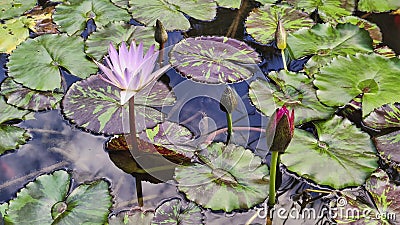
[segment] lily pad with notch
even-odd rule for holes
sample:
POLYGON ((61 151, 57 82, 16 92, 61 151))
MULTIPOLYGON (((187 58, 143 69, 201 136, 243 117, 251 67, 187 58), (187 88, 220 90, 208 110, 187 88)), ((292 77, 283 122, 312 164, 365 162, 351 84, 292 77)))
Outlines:
POLYGON ((89 56, 93 57, 97 60, 100 60, 107 53, 108 47, 111 42, 118 45, 123 41, 129 44, 133 41, 139 42, 143 42, 145 52, 152 45, 158 45, 154 38, 154 33, 155 31, 153 27, 136 26, 128 24, 124 22, 120 21, 121 22, 114 22, 110 23, 103 27, 97 28, 97 30, 89 36, 85 43, 86 48, 86 52, 89 56))
POLYGON ((17 46, 24 41, 29 37, 29 32, 28 27, 30 28, 34 27, 35 22, 32 18, 24 17, 26 16, 21 16, 21 17, 10 19, 5 21, 1 24, 0 31, 0 35, 2 38, 2 40, 0 44, 0 53, 5 53, 10 54, 16 47, 17 46))
MULTIPOLYGON (((127 132, 129 127, 128 122, 124 120, 128 119, 128 104, 120 105, 120 89, 104 81, 97 75, 93 75, 87 79, 74 83, 69 89, 62 102, 63 113, 66 118, 80 127, 96 133, 111 134, 122 134, 127 132)), ((135 95, 136 127, 138 132, 145 130, 146 128, 153 127, 158 123, 164 121, 164 114, 154 108, 173 104, 176 98, 164 83, 160 82, 156 82, 153 86, 149 86, 135 95)))
POLYGON ((130 6, 131 6, 129 10, 132 14, 133 18, 147 26, 155 26, 156 20, 159 19, 167 31, 178 30, 186 31, 190 28, 190 24, 185 15, 189 16, 196 19, 206 21, 210 21, 215 18, 217 6, 214 0, 175 0, 171 1, 157 0, 129 0, 130 6))
POLYGON ((279 19, 287 32, 290 33, 298 30, 302 28, 310 28, 314 23, 307 13, 295 9, 287 5, 275 5, 267 4, 262 7, 253 9, 247 18, 245 23, 246 31, 258 42, 263 44, 267 44, 274 40, 274 35, 276 31, 278 24, 279 19))
POLYGON ((338 214, 335 221, 341 224, 366 224, 370 225, 393 224, 399 224, 396 216, 400 214, 399 201, 400 188, 390 180, 389 176, 383 170, 379 169, 366 181, 365 188, 368 193, 367 193, 373 200, 372 205, 362 199, 354 198, 351 191, 348 193, 342 195, 342 200, 340 200, 346 204, 340 204, 337 209, 338 214))
POLYGON ((7 100, 8 105, 9 104, 23 109, 37 111, 54 109, 58 107, 58 104, 61 100, 64 94, 59 92, 43 91, 38 91, 27 88, 22 85, 17 83, 10 78, 6 78, 1 84, 1 92, 7 100))
POLYGON ((175 179, 178 183, 178 189, 185 194, 188 199, 197 203, 205 208, 209 208, 213 210, 223 210, 227 212, 237 209, 248 209, 264 201, 268 197, 269 171, 267 165, 263 165, 260 158, 254 155, 251 151, 239 146, 233 144, 225 145, 222 143, 213 143, 205 150, 197 155, 202 163, 194 163, 188 166, 178 166, 175 171, 175 179))
POLYGON ((304 67, 308 74, 312 75, 318 72, 319 68, 327 64, 335 57, 341 55, 345 56, 348 55, 353 55, 357 53, 365 53, 373 51, 372 44, 372 40, 367 31, 355 25, 349 23, 336 25, 335 27, 328 23, 324 24, 318 24, 310 29, 302 29, 288 36, 288 41, 287 41, 293 54, 296 59, 309 55, 313 55, 308 61, 304 67))
POLYGON ((371 112, 369 116, 368 116, 363 120, 364 124, 372 128, 378 129, 395 128, 400 128, 400 103, 396 102, 391 104, 386 104, 378 108, 371 112))
POLYGON ((130 17, 128 13, 125 9, 120 8, 113 4, 108 0, 88 0, 84 1, 78 0, 69 0, 65 3, 57 5, 55 14, 53 16, 54 22, 58 25, 61 32, 65 32, 71 35, 77 34, 78 36, 85 29, 86 23, 89 19, 93 19, 95 23, 97 28, 101 27, 112 21, 129 21, 130 17))
POLYGON ((81 38, 77 37, 70 37, 66 35, 47 34, 38 37, 34 39, 30 39, 22 43, 17 49, 13 51, 6 66, 8 67, 9 71, 8 75, 17 82, 28 88, 41 91, 50 91, 61 90, 61 83, 62 81, 60 69, 63 68, 67 70, 72 74, 80 78, 85 78, 97 71, 97 66, 91 61, 89 61, 83 51, 83 42, 81 38), (29 57, 29 63, 25 60, 29 57))
POLYGON ((310 14, 315 11, 318 13, 318 14, 325 22, 339 19, 341 17, 346 16, 350 16, 355 9, 355 0, 284 0, 297 8, 301 9, 310 14))
POLYGON ((325 121, 313 122, 317 131, 317 138, 311 133, 300 129, 296 129, 292 140, 288 148, 281 157, 282 163, 291 171, 304 178, 310 179, 316 183, 322 185, 328 185, 336 189, 352 186, 357 186, 362 185, 365 181, 378 167, 378 158, 376 155, 376 151, 368 134, 361 131, 357 128, 348 120, 335 115, 332 119, 325 121))
POLYGON ((154 217, 150 225, 157 225, 161 224, 166 225, 173 225, 177 224, 186 225, 203 225, 204 216, 200 207, 197 206, 194 202, 190 202, 186 203, 182 200, 178 198, 173 198, 165 201, 159 205, 155 211, 154 217))
POLYGON ((335 112, 335 108, 328 107, 320 103, 316 95, 316 91, 313 86, 312 79, 310 79, 302 73, 287 72, 283 70, 279 72, 269 72, 268 77, 275 82, 275 85, 264 80, 258 79, 252 82, 249 89, 249 96, 252 104, 266 116, 270 116, 275 112, 275 108, 285 105, 289 110, 294 109, 295 115, 295 123, 296 125, 311 121, 329 118, 335 112))
POLYGON ((71 176, 67 171, 60 170, 49 174, 41 175, 33 181, 29 183, 17 193, 16 198, 10 200, 6 218, 13 224, 82 224, 88 221, 92 224, 103 224, 107 222, 107 218, 112 204, 112 198, 109 188, 110 184, 106 181, 101 179, 78 185, 72 192, 68 193, 71 185, 71 176))
POLYGON ((257 64, 260 60, 257 52, 245 43, 231 38, 210 36, 211 37, 204 37, 188 38, 183 40, 174 46, 170 53, 170 62, 174 68, 184 76, 198 82, 213 84, 220 84, 238 82, 250 78, 258 68, 257 64))
POLYGON ((400 8, 400 2, 397 0, 382 0, 378 1, 372 0, 360 0, 358 4, 358 8, 360 11, 373 12, 378 13, 385 12, 398 9, 400 8))
POLYGON ((364 117, 371 113, 374 109, 388 103, 400 102, 399 96, 392 93, 400 93, 400 87, 398 84, 400 81, 399 72, 400 74, 400 59, 396 58, 389 59, 376 54, 357 54, 354 56, 346 56, 348 57, 338 56, 329 64, 321 68, 320 72, 315 75, 314 85, 318 88, 317 93, 318 98, 325 104, 331 106, 341 106, 346 104, 359 94, 363 94, 362 101, 362 116, 364 117))
POLYGON ((348 23, 355 25, 368 31, 371 38, 372 38, 374 46, 376 46, 381 43, 383 38, 382 35, 381 31, 378 25, 367 20, 354 16, 347 16, 339 19, 338 22, 343 24, 348 23))

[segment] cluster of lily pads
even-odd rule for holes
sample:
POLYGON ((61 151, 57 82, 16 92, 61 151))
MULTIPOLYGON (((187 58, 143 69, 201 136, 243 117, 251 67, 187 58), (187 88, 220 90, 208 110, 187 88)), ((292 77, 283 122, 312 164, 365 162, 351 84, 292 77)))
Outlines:
MULTIPOLYGON (((14 199, 0 205, 0 211, 8 224, 31 224, 32 217, 41 224, 81 224, 88 220, 92 224, 148 224, 178 223, 187 224, 203 224, 202 208, 219 211, 247 210, 264 202, 268 196, 269 170, 263 159, 266 155, 259 155, 232 140, 228 143, 206 143, 203 136, 197 137, 187 128, 177 123, 167 120, 168 116, 159 108, 174 105, 177 98, 169 86, 160 81, 135 95, 136 129, 143 152, 141 158, 153 165, 145 166, 130 155, 124 138, 128 104, 121 104, 120 90, 99 78, 98 69, 93 60, 100 61, 106 54, 110 42, 116 45, 126 42, 143 42, 145 48, 158 44, 154 38, 156 19, 160 20, 167 31, 189 31, 192 19, 210 21, 216 17, 218 7, 242 10, 245 0, 184 0, 176 1, 154 0, 139 1, 129 0, 73 0, 58 2, 46 1, 47 8, 41 9, 35 0, 7 0, 0 4, 0 19, 4 22, 0 34, 4 40, 0 45, 0 52, 8 54, 7 76, 0 85, 0 154, 16 149, 31 138, 28 131, 15 125, 17 121, 31 119, 34 112, 59 109, 67 120, 85 131, 112 137, 106 144, 111 160, 124 171, 151 182, 159 182, 165 178, 176 181, 179 192, 184 193, 189 202, 175 198, 163 202, 153 211, 145 211, 141 208, 131 209, 109 217, 112 201, 110 186, 104 179, 81 184, 71 191, 71 173, 61 170, 41 176, 21 190, 14 199), (95 24, 96 30, 86 35, 88 20, 95 24), (167 172, 148 173, 148 169, 164 168, 167 172), (78 80, 69 86, 67 77, 78 80), (165 157, 174 164, 165 164, 165 157)), ((290 110, 294 109, 296 127, 292 142, 280 159, 286 170, 333 191, 340 189, 340 194, 349 198, 349 207, 372 207, 354 199, 346 188, 364 185, 374 199, 376 213, 399 212, 395 196, 399 195, 397 187, 383 170, 378 169, 378 158, 397 166, 400 162, 400 96, 400 58, 387 47, 382 45, 382 35, 378 26, 353 14, 356 5, 354 0, 288 0, 284 1, 261 0, 252 3, 254 7, 244 22, 245 30, 253 39, 251 43, 220 35, 184 38, 167 53, 168 63, 182 76, 195 82, 213 85, 221 85, 249 81, 248 95, 252 104, 265 116, 271 116, 277 107, 285 106, 290 110), (288 33, 286 55, 289 62, 309 57, 301 71, 279 70, 254 78, 263 57, 262 51, 249 45, 275 47, 274 36, 279 22, 288 33), (345 116, 345 110, 353 114, 361 113, 361 123, 356 125, 345 116), (371 130, 381 132, 373 137, 366 132, 371 130)), ((383 12, 400 9, 400 2, 395 0, 370 1, 359 0, 357 10, 367 12, 383 12)), ((354 219, 341 217, 340 222, 351 223, 354 219)), ((376 223, 393 222, 384 218, 376 223)))

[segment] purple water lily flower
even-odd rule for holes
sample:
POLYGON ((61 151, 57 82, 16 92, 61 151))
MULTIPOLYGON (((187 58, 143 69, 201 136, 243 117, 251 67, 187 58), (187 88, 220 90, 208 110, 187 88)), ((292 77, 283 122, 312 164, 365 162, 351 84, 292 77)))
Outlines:
POLYGON ((103 80, 121 89, 120 95, 121 97, 121 106, 128 102, 130 98, 149 84, 159 78, 160 75, 167 71, 170 67, 170 65, 165 66, 155 71, 153 71, 157 63, 156 63, 159 53, 160 52, 154 50, 156 46, 152 45, 143 57, 143 43, 140 43, 137 47, 135 42, 133 41, 128 49, 124 41, 119 48, 119 53, 111 42, 108 51, 109 55, 105 58, 106 62, 106 65, 100 64, 99 62, 95 62, 103 72, 105 76, 101 75, 100 76, 103 80))

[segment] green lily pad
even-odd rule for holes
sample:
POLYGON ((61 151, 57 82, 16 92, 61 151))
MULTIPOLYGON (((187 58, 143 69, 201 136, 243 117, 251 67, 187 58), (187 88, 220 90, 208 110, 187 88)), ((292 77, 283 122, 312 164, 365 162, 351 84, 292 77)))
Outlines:
POLYGON ((111 216, 109 219, 108 224, 111 225, 151 225, 151 222, 154 216, 154 212, 152 211, 143 211, 140 209, 136 208, 128 211, 124 211, 120 212, 116 215, 111 216))
POLYGON ((5 23, 0 26, 0 35, 2 38, 2 40, 0 44, 0 53, 5 53, 10 54, 12 50, 13 50, 21 43, 26 40, 29 36, 29 32, 28 27, 30 27, 34 21, 33 19, 24 16, 22 17, 16 18, 14 19, 6 20, 5 23))
POLYGON ((249 95, 251 101, 255 106, 258 109, 266 116, 271 116, 275 111, 276 107, 282 107, 284 104, 289 110, 294 109, 295 115, 295 124, 297 125, 314 120, 325 119, 330 117, 334 113, 335 109, 324 105, 320 103, 316 95, 316 91, 312 84, 312 80, 300 73, 287 72, 283 70, 279 72, 272 72, 268 74, 268 77, 274 81, 278 85, 271 84, 264 80, 258 79, 254 81, 250 84, 249 95))
POLYGON ((159 0, 128 0, 131 6, 130 10, 132 13, 133 18, 146 25, 147 26, 155 26, 156 20, 159 19, 167 31, 178 30, 188 30, 190 27, 190 23, 184 14, 199 20, 209 21, 215 19, 217 4, 212 0, 175 0, 171 1, 159 0))
POLYGON ((97 224, 101 225, 107 222, 107 218, 112 204, 112 198, 109 188, 109 183, 103 180, 98 180, 80 185, 69 194, 70 182, 71 176, 65 171, 56 171, 51 174, 41 175, 36 180, 29 183, 22 189, 18 192, 16 198, 11 200, 9 204, 9 208, 7 212, 7 217, 12 224, 38 224, 42 225, 49 224, 59 224, 72 225, 89 223, 94 225, 97 224))
POLYGON ((364 119, 364 124, 370 127, 378 129, 393 128, 400 128, 400 103, 395 103, 393 104, 386 104, 376 109, 368 116, 364 119))
POLYGON ((88 0, 84 1, 78 0, 68 0, 66 3, 60 4, 56 6, 56 11, 53 16, 54 22, 59 25, 58 29, 62 32, 67 32, 69 35, 78 34, 78 35, 85 29, 87 20, 93 19, 95 23, 97 28, 101 27, 112 21, 129 21, 130 17, 128 13, 125 9, 120 8, 113 4, 108 0, 88 0))
POLYGON ((360 0, 358 4, 358 9, 361 11, 371 12, 375 12, 376 13, 389 11, 398 9, 399 7, 400 9, 400 2, 397 0, 382 0, 378 1, 374 0, 360 0))
POLYGON ((1 124, 8 121, 15 120, 21 120, 26 119, 26 118, 29 113, 28 111, 22 110, 19 109, 13 106, 7 104, 2 96, 0 96, 0 124, 1 124))
POLYGON ((5 202, 5 203, 0 204, 0 224, 2 225, 6 224, 10 224, 9 220, 5 217, 6 213, 7 208, 8 210, 8 203, 5 202))
POLYGON ((287 150, 281 157, 282 163, 290 170, 305 178, 308 178, 321 185, 328 185, 337 189, 352 186, 358 186, 363 184, 367 178, 378 166, 376 152, 368 134, 364 133, 354 126, 349 120, 336 116, 327 121, 314 122, 319 138, 315 138, 313 134, 304 130, 296 129, 292 140, 287 150))
POLYGON ((376 137, 374 139, 375 145, 380 155, 388 161, 393 162, 399 165, 400 165, 400 132, 399 130, 382 136, 376 137))
POLYGON ((332 60, 335 56, 342 55, 353 55, 357 53, 371 52, 373 51, 372 44, 372 40, 367 31, 352 24, 339 24, 335 27, 327 23, 325 24, 317 24, 311 29, 303 29, 291 34, 288 38, 288 43, 295 58, 300 58, 309 55, 313 55, 305 65, 307 73, 312 74, 317 73, 319 68, 325 65, 332 60))
POLYGON ((363 118, 376 108, 388 103, 400 102, 399 96, 392 93, 400 93, 400 87, 398 84, 400 81, 400 59, 396 58, 390 59, 374 54, 369 55, 365 54, 358 54, 355 56, 344 57, 340 56, 336 58, 329 64, 321 68, 320 72, 315 75, 314 85, 318 88, 317 95, 320 100, 327 105, 332 106, 341 106, 346 104, 359 94, 363 94, 362 101, 362 112, 363 118))
POLYGON ((256 8, 251 12, 246 20, 245 27, 246 25, 246 31, 257 41, 263 44, 267 44, 272 41, 276 37, 274 35, 277 28, 278 23, 279 19, 287 32, 290 33, 298 30, 302 28, 310 28, 314 23, 307 13, 295 9, 289 6, 285 5, 273 5, 267 4, 260 8, 256 8))
POLYGON ((367 20, 354 16, 345 16, 347 17, 343 17, 338 20, 339 23, 349 23, 355 25, 368 31, 371 38, 372 38, 374 46, 375 46, 381 43, 382 41, 382 34, 380 29, 378 25, 367 20))
POLYGON ((37 0, 2 0, 0 3, 0 19, 2 20, 18 16, 20 16, 25 12, 31 9, 37 4, 37 0))
POLYGON ((203 216, 201 208, 196 205, 195 203, 191 202, 184 204, 182 200, 178 198, 174 198, 161 203, 157 208, 153 219, 151 223, 153 225, 165 224, 166 225, 174 225, 178 224, 185 225, 203 225, 203 216))
POLYGON ((188 38, 183 40, 174 46, 170 53, 170 63, 184 76, 194 80, 194 81, 213 84, 219 84, 237 82, 250 78, 254 73, 256 64, 259 63, 258 53, 253 49, 243 42, 225 37, 198 37, 194 38, 188 38))
POLYGON ((24 129, 19 127, 7 125, 4 125, 0 124, 0 155, 9 150, 13 150, 19 148, 19 146, 25 144, 31 137, 27 130, 24 129))
POLYGON ((241 0, 215 0, 219 7, 229 8, 233 8, 236 9, 240 8, 241 2, 241 0))
POLYGON ((368 204, 368 202, 356 199, 345 193, 340 201, 347 204, 341 204, 338 208, 336 212, 338 211, 337 218, 334 220, 340 224, 351 224, 360 225, 364 224, 373 225, 391 224, 395 225, 399 224, 397 218, 400 213, 400 209, 399 206, 400 202, 398 197, 400 193, 400 188, 395 184, 391 182, 387 174, 383 170, 379 169, 374 173, 371 176, 366 182, 365 187, 375 204, 375 205, 368 204))
POLYGON ((8 105, 9 104, 23 109, 34 110, 32 111, 48 110, 57 108, 58 102, 63 98, 63 93, 54 92, 50 92, 36 91, 25 87, 15 82, 10 78, 6 78, 1 85, 1 93, 6 97, 8 105))
POLYGON ((197 163, 187 166, 178 166, 175 171, 175 178, 178 183, 178 189, 184 193, 188 199, 206 208, 210 208, 213 210, 223 210, 227 212, 237 209, 248 209, 264 201, 268 195, 269 171, 266 165, 261 164, 261 158, 255 155, 249 150, 244 149, 243 147, 230 144, 226 146, 222 143, 215 143, 207 147, 207 151, 199 153, 199 157, 204 163, 197 163))
MULTIPOLYGON (((97 74, 84 80, 74 83, 67 92, 62 102, 63 112, 68 119, 80 127, 87 129, 96 133, 113 134, 120 134, 124 133, 124 118, 128 118, 128 104, 120 105, 120 89, 105 82, 97 74)), ((163 113, 153 108, 161 106, 170 105, 174 103, 175 97, 171 95, 167 86, 161 82, 157 82, 154 86, 149 89, 145 89, 135 95, 136 125, 137 131, 141 131, 149 127, 153 127, 158 123, 163 121, 163 113)))
POLYGON ((13 51, 9 58, 9 62, 7 64, 9 71, 8 75, 14 79, 17 82, 28 88, 43 91, 52 91, 61 89, 61 77, 60 68, 64 68, 74 75, 84 79, 97 71, 97 66, 91 61, 87 59, 83 51, 83 43, 81 38, 77 37, 69 37, 66 35, 57 35, 49 34, 40 36, 34 39, 30 39, 22 43, 17 49, 13 51), (27 59, 29 59, 29 63, 27 64, 27 59))
POLYGON ((302 9, 309 14, 316 10, 318 11, 318 13, 323 20, 328 21, 339 19, 341 17, 346 16, 350 16, 355 8, 355 0, 285 0, 290 4, 298 8, 302 9))
POLYGON ((128 24, 124 22, 113 22, 108 24, 104 27, 97 28, 96 32, 92 33, 88 38, 85 43, 86 47, 86 53, 91 56, 97 60, 99 60, 107 53, 110 42, 114 44, 120 44, 123 40, 127 43, 131 43, 133 41, 139 42, 143 42, 145 52, 152 45, 159 45, 155 42, 154 35, 155 31, 153 27, 135 26, 128 24))

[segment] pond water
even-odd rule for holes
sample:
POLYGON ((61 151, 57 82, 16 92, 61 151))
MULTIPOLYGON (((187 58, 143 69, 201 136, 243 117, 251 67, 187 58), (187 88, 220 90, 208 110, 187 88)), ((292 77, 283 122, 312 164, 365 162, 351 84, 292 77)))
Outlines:
MULTIPOLYGON (((58 169, 65 169, 73 172, 74 185, 90 180, 105 178, 111 183, 112 193, 114 197, 114 213, 122 210, 137 205, 135 186, 135 178, 116 167, 109 158, 104 146, 109 137, 88 133, 81 130, 66 121, 58 109, 45 112, 39 112, 34 114, 35 119, 21 122, 18 126, 25 128, 32 134, 31 140, 17 150, 0 156, 0 202, 5 202, 15 197, 18 190, 28 182, 34 180, 38 175, 58 169)), ((219 97, 225 88, 224 84, 211 86, 194 82, 183 78, 174 71, 170 71, 162 79, 167 81, 174 90, 177 97, 176 105, 162 108, 163 112, 168 113, 170 121, 178 122, 190 129, 197 137, 200 133, 199 125, 204 115, 211 117, 217 130, 226 127, 225 113, 219 107, 219 97)), ((241 106, 233 115, 235 126, 247 126, 263 128, 269 120, 255 109, 248 98, 249 83, 258 77, 264 77, 263 73, 282 68, 280 56, 272 47, 262 46, 252 41, 250 36, 244 33, 243 23, 239 23, 237 38, 246 40, 253 46, 263 50, 264 60, 260 65, 261 71, 249 80, 232 85, 240 96, 241 106)), ((281 184, 279 191, 279 205, 285 209, 298 208, 297 203, 293 199, 305 190, 310 189, 324 190, 324 187, 317 186, 288 172, 283 168, 282 176, 278 176, 278 180, 281 184)), ((210 35, 225 35, 236 11, 225 9, 219 9, 217 19, 212 22, 203 22, 191 19, 193 29, 185 34, 189 36, 210 35)), ((164 199, 177 196, 184 199, 184 195, 178 192, 176 186, 172 184, 152 184, 148 182, 143 182, 144 209, 153 209, 164 199)), ((370 19, 379 25, 384 35, 383 42, 395 51, 400 54, 400 28, 394 22, 393 15, 373 15, 370 19)), ((255 210, 243 211, 236 211, 232 213, 214 212, 205 209, 205 224, 215 225, 228 224, 245 224, 256 212, 255 210)), ((252 131, 245 133, 248 137, 247 147, 262 156, 266 156, 267 150, 265 136, 261 132, 252 131)), ((317 220, 284 220, 276 217, 273 224, 331 224, 330 219, 325 216, 317 220)), ((319 212, 328 204, 329 200, 317 199, 307 206, 319 212)), ((170 32, 167 46, 176 44, 184 37, 180 32, 170 32)), ((4 54, 0 54, 0 83, 5 77, 5 64, 8 57, 4 54)), ((289 67, 293 70, 300 70, 308 58, 293 62, 289 67)), ((77 80, 74 76, 66 75, 68 85, 77 80)), ((225 141, 227 133, 223 133, 214 139, 220 141, 225 141)), ((258 218, 252 224, 265 224, 264 219, 258 218)), ((269 154, 264 161, 269 162, 269 154)), ((309 197, 318 197, 315 193, 309 197)))

